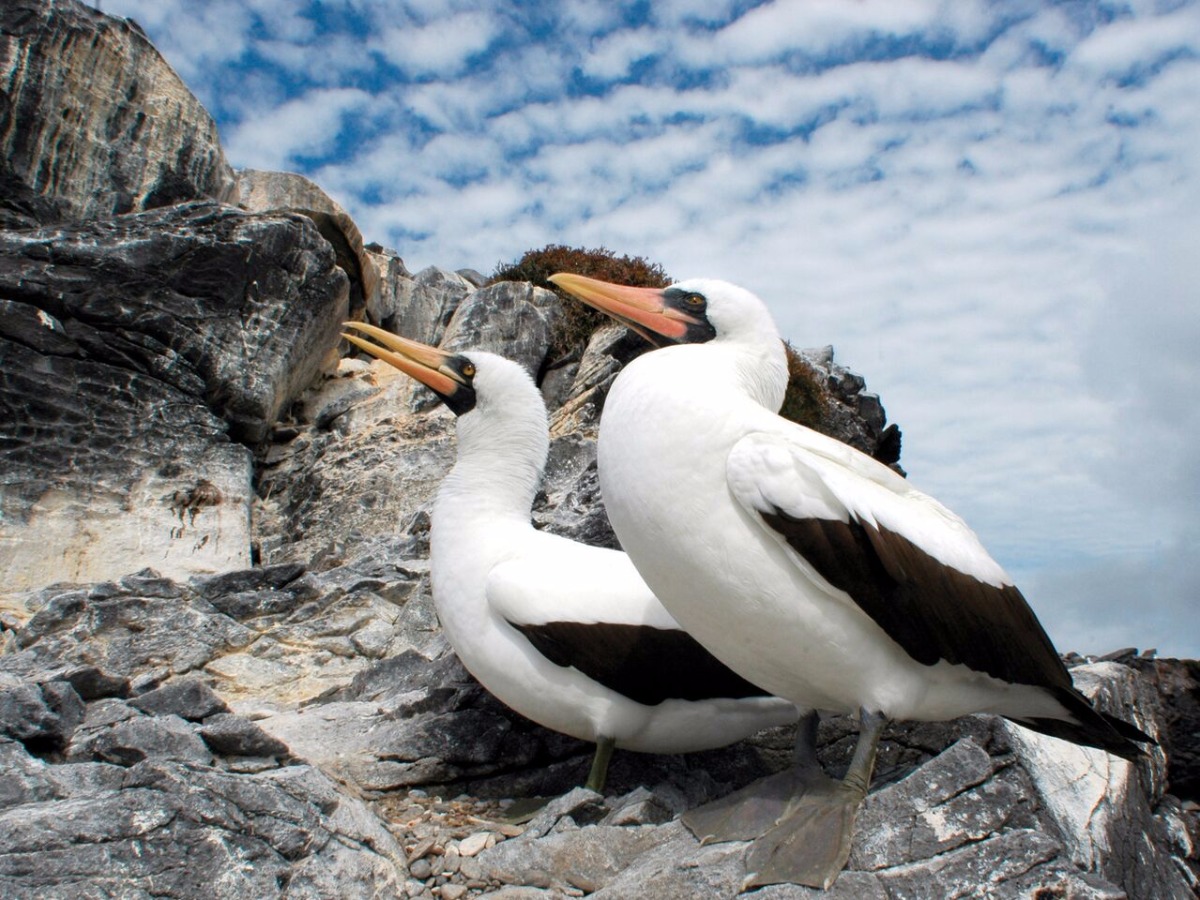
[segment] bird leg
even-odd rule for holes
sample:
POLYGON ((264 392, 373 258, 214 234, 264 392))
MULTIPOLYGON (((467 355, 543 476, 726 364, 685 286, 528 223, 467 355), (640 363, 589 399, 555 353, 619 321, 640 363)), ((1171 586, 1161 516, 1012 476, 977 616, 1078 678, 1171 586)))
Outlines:
POLYGON ((796 737, 793 766, 783 771, 761 779, 730 794, 685 813, 682 818, 683 823, 703 844, 756 839, 772 829, 798 797, 810 790, 817 790, 821 782, 831 781, 821 768, 816 755, 816 740, 819 715, 812 710, 799 721, 796 737))
POLYGON ((588 789, 602 794, 605 785, 609 763, 615 746, 615 739, 602 735, 597 738, 596 749, 591 769, 584 786, 588 789))
MULTIPOLYGON (((615 740, 605 736, 599 736, 596 742, 596 747, 590 772, 584 787, 601 794, 605 785, 608 767, 615 745, 615 740)), ((502 817, 502 821, 511 824, 523 824, 529 821, 555 798, 541 797, 531 797, 518 800, 510 806, 502 817)))
POLYGON ((879 740, 887 720, 882 714, 861 710, 859 739, 850 765, 842 782, 828 780, 797 796, 775 825, 752 844, 746 854, 747 877, 742 889, 778 883, 794 883, 824 889, 832 885, 846 864, 851 850, 854 821, 858 810, 867 793, 874 767, 879 740))

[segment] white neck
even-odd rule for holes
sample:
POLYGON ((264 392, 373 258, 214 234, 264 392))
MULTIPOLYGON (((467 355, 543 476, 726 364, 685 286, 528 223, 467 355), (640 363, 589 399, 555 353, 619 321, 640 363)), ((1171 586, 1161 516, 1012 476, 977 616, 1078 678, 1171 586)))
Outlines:
POLYGON ((457 461, 438 491, 432 514, 431 553, 435 600, 442 623, 460 655, 479 637, 481 617, 486 616, 485 587, 487 575, 496 564, 519 553, 534 531, 530 521, 531 508, 547 458, 549 445, 547 418, 543 399, 527 373, 513 362, 479 352, 468 354, 476 366, 476 406, 457 419, 457 461))

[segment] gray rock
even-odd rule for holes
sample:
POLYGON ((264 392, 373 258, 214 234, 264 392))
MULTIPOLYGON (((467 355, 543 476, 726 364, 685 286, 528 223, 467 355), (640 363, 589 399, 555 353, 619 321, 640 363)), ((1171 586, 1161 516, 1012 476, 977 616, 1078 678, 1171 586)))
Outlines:
POLYGON ((84 718, 83 702, 67 682, 51 682, 40 686, 13 675, 0 672, 0 737, 8 738, 43 751, 59 749, 68 743, 75 729, 84 718))
POLYGON ((615 798, 607 804, 613 810, 601 820, 601 824, 625 826, 636 825, 658 825, 669 821, 686 807, 676 809, 671 800, 651 791, 642 785, 623 797, 615 798))
POLYGON ((477 858, 486 876, 503 883, 548 888, 575 888, 589 893, 599 890, 620 874, 634 859, 666 841, 669 835, 668 829, 633 829, 608 826, 591 826, 577 831, 550 834, 537 840, 511 840, 484 851, 477 858))
POLYGON ((245 757, 268 757, 285 758, 290 755, 287 746, 269 735, 256 725, 244 718, 226 713, 218 713, 207 718, 199 729, 200 736, 213 752, 221 755, 245 757))
POLYGON ((398 272, 390 282, 385 282, 383 290, 391 290, 391 301, 381 308, 377 322, 380 326, 411 339, 430 345, 440 345, 448 325, 464 297, 475 289, 473 285, 455 273, 434 267, 429 267, 410 277, 398 272))
POLYGON ((458 307, 446 330, 440 346, 444 349, 454 351, 476 349, 500 354, 523 365, 533 378, 538 378, 549 347, 550 331, 556 318, 561 315, 561 302, 553 292, 518 282, 500 282, 470 293, 458 307))
POLYGON ((63 754, 67 760, 77 762, 96 760, 127 767, 149 760, 168 760, 205 765, 212 764, 213 755, 198 735, 194 726, 177 716, 169 715, 151 717, 137 714, 130 710, 126 717, 118 709, 104 708, 99 716, 89 715, 77 732, 63 754))
POLYGON ((678 822, 658 829, 653 833, 662 833, 665 840, 629 861, 593 896, 607 900, 629 897, 652 897, 664 900, 693 900, 700 897, 734 897, 739 893, 745 873, 741 860, 744 844, 721 844, 702 847, 678 822))
POLYGON ((333 347, 346 309, 346 278, 333 264, 333 253, 308 219, 254 216, 211 204, 197 204, 152 211, 105 222, 21 232, 0 232, 0 292, 61 327, 71 344, 56 343, 54 352, 20 342, 27 329, 0 335, 0 400, 15 413, 0 424, 7 450, 0 491, 6 512, 0 564, 13 573, 3 590, 16 591, 63 579, 97 580, 137 569, 150 557, 173 576, 244 568, 250 559, 251 454, 228 439, 260 440, 284 408, 308 385, 333 347))
POLYGON ((150 715, 173 714, 190 721, 197 722, 219 713, 227 712, 228 708, 222 699, 207 685, 195 678, 181 678, 129 700, 130 705, 150 715))
POLYGON ((250 644, 255 635, 178 584, 168 597, 146 596, 135 579, 121 586, 116 594, 104 600, 89 600, 81 591, 49 592, 46 603, 18 635, 19 644, 34 658, 58 663, 84 661, 99 663, 108 672, 127 677, 153 669, 163 669, 166 675, 183 674, 203 666, 217 655, 250 644))
POLYGON ((956 743, 902 781, 871 794, 859 815, 856 840, 849 865, 856 869, 873 870, 904 864, 938 855, 969 842, 977 841, 993 833, 1006 823, 1021 796, 1021 786, 1008 777, 994 778, 996 766, 991 757, 970 737, 956 743))
POLYGON ((28 759, 23 768, 27 779, 40 781, 45 801, 13 805, 0 812, 0 894, 15 898, 100 896, 253 897, 367 897, 396 894, 401 880, 397 870, 404 854, 381 823, 356 800, 340 794, 326 778, 304 765, 250 776, 225 773, 204 766, 145 762, 128 769, 103 764, 53 766, 28 759))
POLYGON ((234 179, 220 146, 215 123, 133 21, 107 16, 85 4, 64 0, 7 0, 0 8, 0 80, 6 100, 0 109, 0 227, 15 227, 108 216, 205 198, 228 200, 234 195, 234 179))
POLYGON ((237 202, 241 208, 257 213, 294 212, 310 218, 336 254, 337 264, 346 274, 350 285, 348 316, 355 316, 364 308, 378 303, 381 287, 378 271, 373 261, 368 258, 361 233, 350 215, 311 180, 299 174, 243 169, 237 173, 237 202))

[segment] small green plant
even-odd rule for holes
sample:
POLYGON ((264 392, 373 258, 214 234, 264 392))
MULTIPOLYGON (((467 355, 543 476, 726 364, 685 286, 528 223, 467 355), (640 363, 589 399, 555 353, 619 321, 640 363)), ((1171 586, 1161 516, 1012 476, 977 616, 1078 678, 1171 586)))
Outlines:
POLYGON ((779 414, 783 417, 815 430, 822 431, 829 414, 829 396, 819 374, 786 340, 784 344, 787 358, 789 376, 786 394, 779 414))
MULTIPOLYGON (((499 263, 488 283, 503 281, 527 281, 539 287, 553 290, 565 299, 565 294, 548 281, 549 276, 559 272, 573 273, 617 284, 647 287, 664 287, 672 283, 661 266, 647 261, 642 257, 618 256, 607 248, 586 249, 552 244, 540 249, 528 251, 514 263, 499 263)), ((550 359, 561 358, 580 352, 593 332, 608 320, 603 314, 573 299, 567 299, 563 306, 564 313, 559 319, 551 335, 550 359)))

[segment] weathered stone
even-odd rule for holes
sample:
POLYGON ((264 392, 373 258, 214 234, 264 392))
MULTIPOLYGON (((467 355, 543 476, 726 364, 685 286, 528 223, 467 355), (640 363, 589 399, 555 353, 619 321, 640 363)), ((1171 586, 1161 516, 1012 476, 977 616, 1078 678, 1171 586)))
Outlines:
POLYGON ((385 248, 375 243, 368 243, 364 249, 366 264, 372 267, 379 289, 373 297, 367 299, 366 318, 369 322, 387 327, 395 324, 394 320, 398 310, 397 294, 401 281, 412 282, 412 276, 397 252, 391 248, 385 248))
POLYGON ((282 589, 305 573, 305 565, 295 563, 287 563, 279 565, 254 568, 228 572, 213 576, 201 576, 192 579, 192 584, 206 599, 210 599, 250 592, 273 589, 282 589))
POLYGON ((379 821, 355 799, 340 794, 323 776, 304 766, 247 776, 169 762, 143 763, 128 769, 102 764, 49 765, 27 758, 20 768, 30 783, 39 783, 40 801, 15 804, 0 812, 0 891, 5 897, 158 896, 231 898, 281 896, 286 884, 289 897, 371 897, 394 895, 401 880, 397 867, 404 854, 379 821))
POLYGON ((334 266, 330 249, 307 219, 260 217, 201 203, 64 228, 0 234, 0 293, 60 326, 73 343, 44 353, 19 341, 24 332, 0 337, 0 400, 15 413, 0 424, 4 461, 0 498, 5 507, 0 562, 12 575, 3 588, 8 593, 63 579, 94 580, 138 568, 149 556, 171 575, 242 568, 249 562, 250 454, 227 437, 257 441, 318 370, 334 343, 345 312, 345 277, 334 266))
POLYGON ((586 825, 602 821, 608 812, 603 795, 584 787, 576 787, 561 796, 554 798, 527 823, 521 839, 530 840, 548 834, 554 830, 562 820, 568 818, 576 825, 586 825))
POLYGON ((646 831, 608 826, 592 826, 572 832, 551 834, 537 840, 514 840, 503 843, 481 853, 477 858, 486 876, 500 882, 546 888, 572 887, 589 893, 599 890, 621 873, 635 858, 667 840, 669 832, 657 829, 646 831))
POLYGON ((190 721, 198 722, 216 714, 229 711, 226 704, 211 688, 196 678, 181 678, 129 700, 130 705, 150 715, 173 714, 190 721))
POLYGON ((269 735, 256 725, 244 718, 226 713, 218 713, 207 718, 199 729, 200 736, 213 752, 221 755, 251 757, 271 757, 284 758, 290 755, 287 746, 269 735))
POLYGON ((482 350, 500 354, 524 366, 531 376, 537 380, 549 347, 550 330, 556 318, 561 315, 561 301, 553 292, 521 282, 499 282, 470 293, 458 307, 446 330, 440 346, 447 351, 482 350))
POLYGON ((0 672, 0 736, 12 739, 43 752, 60 748, 66 744, 84 716, 83 702, 70 685, 64 682, 50 682, 40 686, 15 676, 0 672))
POLYGON ((980 843, 902 867, 880 872, 879 877, 890 898, 923 898, 953 894, 959 885, 973 885, 986 897, 1020 897, 1020 892, 1005 889, 1006 885, 1038 866, 1054 859, 1061 850, 1060 845, 1050 837, 1034 830, 1021 830, 998 835, 980 843))
POLYGON ((308 444, 289 458, 260 470, 259 492, 264 498, 255 514, 264 528, 268 527, 281 538, 275 549, 263 554, 265 562, 299 561, 310 562, 323 553, 331 553, 337 565, 357 555, 372 538, 403 536, 409 522, 427 531, 427 519, 419 523, 412 518, 428 505, 452 462, 454 416, 442 408, 427 415, 382 420, 343 436, 335 432, 307 432, 308 444))
POLYGON ((111 673, 125 677, 160 666, 169 674, 182 674, 200 667, 219 654, 250 643, 254 635, 195 595, 181 592, 180 598, 142 597, 130 588, 109 599, 90 601, 79 592, 69 591, 51 596, 18 636, 21 646, 29 651, 33 658, 63 663, 88 661, 98 663, 111 673))
POLYGON ((676 809, 669 800, 643 786, 639 787, 623 797, 616 798, 607 804, 613 809, 601 822, 602 824, 626 826, 635 825, 655 825, 667 822, 684 809, 676 809))
POLYGON ((64 754, 67 760, 79 762, 93 759, 128 767, 147 760, 168 760, 205 765, 212 763, 212 754, 197 734, 194 726, 177 716, 169 715, 152 717, 133 714, 114 722, 110 719, 118 711, 104 710, 103 717, 89 716, 78 730, 64 754))
POLYGON ((205 198, 226 201, 234 196, 234 178, 222 152, 215 123, 133 21, 106 15, 82 3, 65 0, 6 0, 0 11, 0 122, 0 226, 10 227, 107 216, 205 198))
POLYGON ((702 847, 677 823, 654 830, 666 839, 630 861, 593 896, 598 898, 653 897, 665 900, 693 900, 700 897, 734 897, 739 893, 745 874, 741 861, 744 844, 720 844, 702 847))
POLYGON ((977 841, 998 830, 1007 820, 1011 808, 1019 799, 1018 789, 1005 779, 992 779, 994 764, 988 754, 968 737, 958 742, 903 780, 871 794, 858 815, 855 840, 850 866, 857 869, 873 870, 902 864, 944 853, 970 841, 977 841))
POLYGON ((363 308, 379 302, 380 282, 376 266, 367 256, 361 233, 350 215, 311 180, 299 174, 243 169, 237 173, 237 202, 241 208, 257 213, 294 212, 310 218, 335 252, 338 266, 346 273, 350 286, 348 317, 356 316, 363 308))

